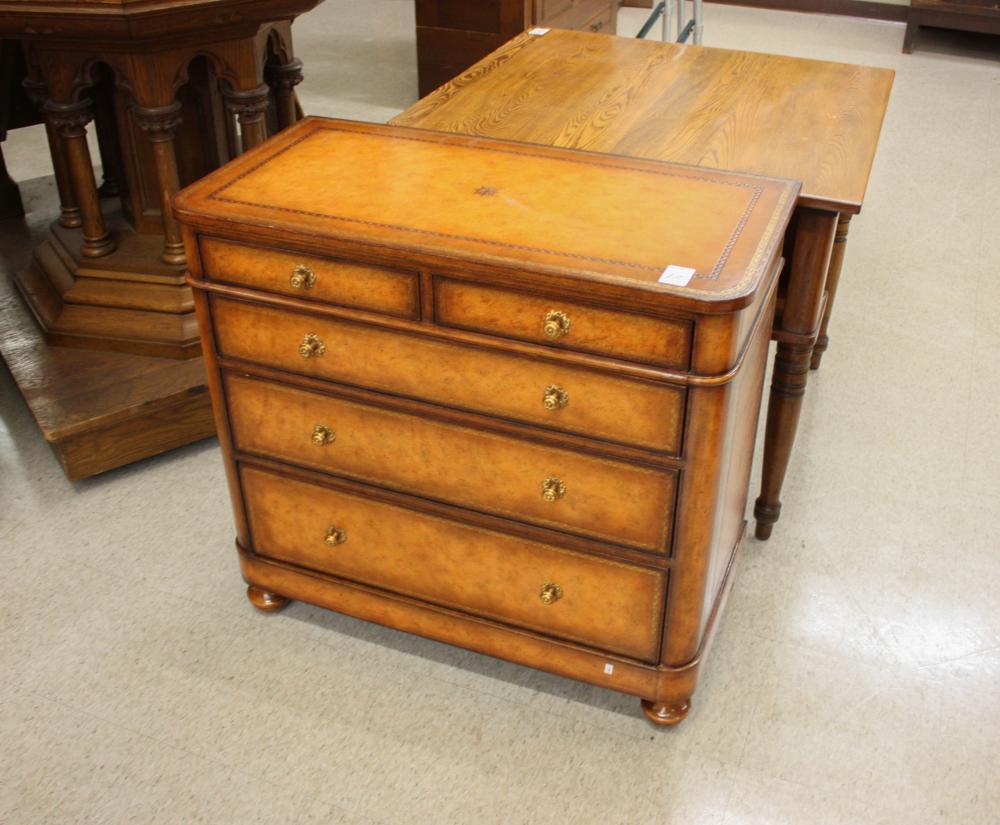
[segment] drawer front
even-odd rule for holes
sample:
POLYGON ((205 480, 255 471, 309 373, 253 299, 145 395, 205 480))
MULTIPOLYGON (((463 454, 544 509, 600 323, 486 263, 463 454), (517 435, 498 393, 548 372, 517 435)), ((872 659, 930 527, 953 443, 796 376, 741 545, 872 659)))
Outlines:
POLYGON ((688 368, 691 330, 688 322, 594 308, 558 299, 544 298, 502 289, 473 285, 439 277, 435 282, 435 303, 436 319, 440 324, 510 337, 557 347, 588 352, 683 370, 688 368))
POLYGON ((226 386, 234 442, 239 449, 430 498, 656 552, 666 548, 675 494, 676 471, 639 467, 462 426, 243 376, 227 375, 226 386))
POLYGON ((245 466, 241 473, 255 551, 265 556, 632 657, 649 661, 656 659, 662 619, 665 573, 611 561, 509 536, 266 472, 245 466))
POLYGON ((548 0, 545 4, 548 13, 544 25, 554 28, 573 29, 597 31, 606 31, 610 22, 612 6, 607 0, 548 0))
POLYGON ((217 345, 223 354, 303 374, 509 418, 536 425, 673 453, 679 452, 685 392, 682 388, 619 377, 599 372, 480 349, 363 324, 313 316, 223 299, 212 299, 217 345), (305 358, 298 351, 307 333, 318 336, 323 354, 305 358))
POLYGON ((416 273, 404 272, 307 255, 289 253, 263 248, 253 248, 224 240, 205 238, 200 243, 201 258, 205 276, 212 279, 296 297, 382 313, 410 319, 419 317, 419 287, 416 273))

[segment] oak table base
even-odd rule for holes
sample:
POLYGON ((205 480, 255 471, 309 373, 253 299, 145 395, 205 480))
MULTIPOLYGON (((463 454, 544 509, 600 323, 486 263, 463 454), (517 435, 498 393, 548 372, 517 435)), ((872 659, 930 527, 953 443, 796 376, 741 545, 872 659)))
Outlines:
POLYGON ((25 271, 33 244, 48 230, 48 221, 37 222, 30 233, 22 221, 0 222, 0 241, 6 250, 0 270, 0 352, 37 425, 59 459, 68 478, 75 481, 215 435, 202 357, 180 360, 49 345, 27 306, 12 284, 14 276, 25 271))

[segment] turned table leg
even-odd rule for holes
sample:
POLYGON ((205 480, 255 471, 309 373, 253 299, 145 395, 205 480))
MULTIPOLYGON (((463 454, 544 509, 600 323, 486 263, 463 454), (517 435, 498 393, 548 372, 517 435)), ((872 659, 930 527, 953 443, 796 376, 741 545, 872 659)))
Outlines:
POLYGON ((251 585, 247 589, 247 597, 254 607, 263 612, 275 612, 279 611, 289 604, 290 600, 287 598, 251 585))
POLYGON ((76 103, 60 104, 49 101, 43 107, 44 113, 59 134, 61 147, 65 154, 67 166, 81 217, 83 239, 82 254, 87 257, 98 257, 111 253, 115 248, 115 244, 106 227, 101 209, 94 172, 86 139, 86 124, 92 119, 93 109, 91 101, 83 100, 76 103))
POLYGON ((152 148, 161 201, 161 208, 165 240, 162 259, 165 263, 183 265, 186 261, 184 246, 179 226, 172 212, 172 199, 180 189, 174 142, 175 130, 181 122, 181 103, 175 102, 167 106, 148 108, 132 106, 136 123, 147 136, 152 148))
POLYGON ((846 248, 847 236, 852 215, 848 213, 841 213, 838 220, 826 283, 826 289, 827 301, 816 343, 813 348, 811 360, 811 370, 819 369, 822 357, 829 345, 828 326, 838 287, 846 248))
POLYGON ((796 216, 792 257, 780 329, 775 332, 778 342, 768 409, 763 460, 761 493, 754 505, 757 539, 768 539, 780 513, 780 495, 795 438, 812 355, 837 221, 837 213, 800 207, 796 216))

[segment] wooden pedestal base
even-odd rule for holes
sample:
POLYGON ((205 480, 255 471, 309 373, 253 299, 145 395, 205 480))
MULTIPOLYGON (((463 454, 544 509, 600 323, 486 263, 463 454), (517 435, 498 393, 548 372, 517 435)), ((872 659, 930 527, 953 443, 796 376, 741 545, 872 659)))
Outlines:
POLYGON ((11 284, 11 272, 0 272, 0 351, 39 428, 57 454, 70 481, 81 479, 215 435, 215 429, 201 358, 181 360, 49 346, 26 305, 11 284))
POLYGON ((184 281, 184 266, 164 264, 160 259, 163 237, 133 231, 115 210, 108 209, 106 218, 116 242, 115 251, 98 258, 88 258, 80 252, 83 242, 81 230, 54 224, 41 244, 36 248, 30 265, 15 274, 15 281, 50 345, 80 347, 175 359, 199 357, 200 347, 192 296, 184 281))

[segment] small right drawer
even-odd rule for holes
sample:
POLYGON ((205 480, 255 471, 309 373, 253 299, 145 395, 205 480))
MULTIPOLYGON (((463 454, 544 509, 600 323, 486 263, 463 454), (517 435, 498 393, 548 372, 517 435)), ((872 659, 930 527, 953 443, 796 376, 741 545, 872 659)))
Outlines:
POLYGON ((686 370, 689 365, 691 326, 688 321, 654 317, 621 311, 597 308, 557 298, 546 298, 496 287, 485 287, 438 276, 434 284, 435 320, 442 325, 471 330, 654 365, 679 370, 686 370))

